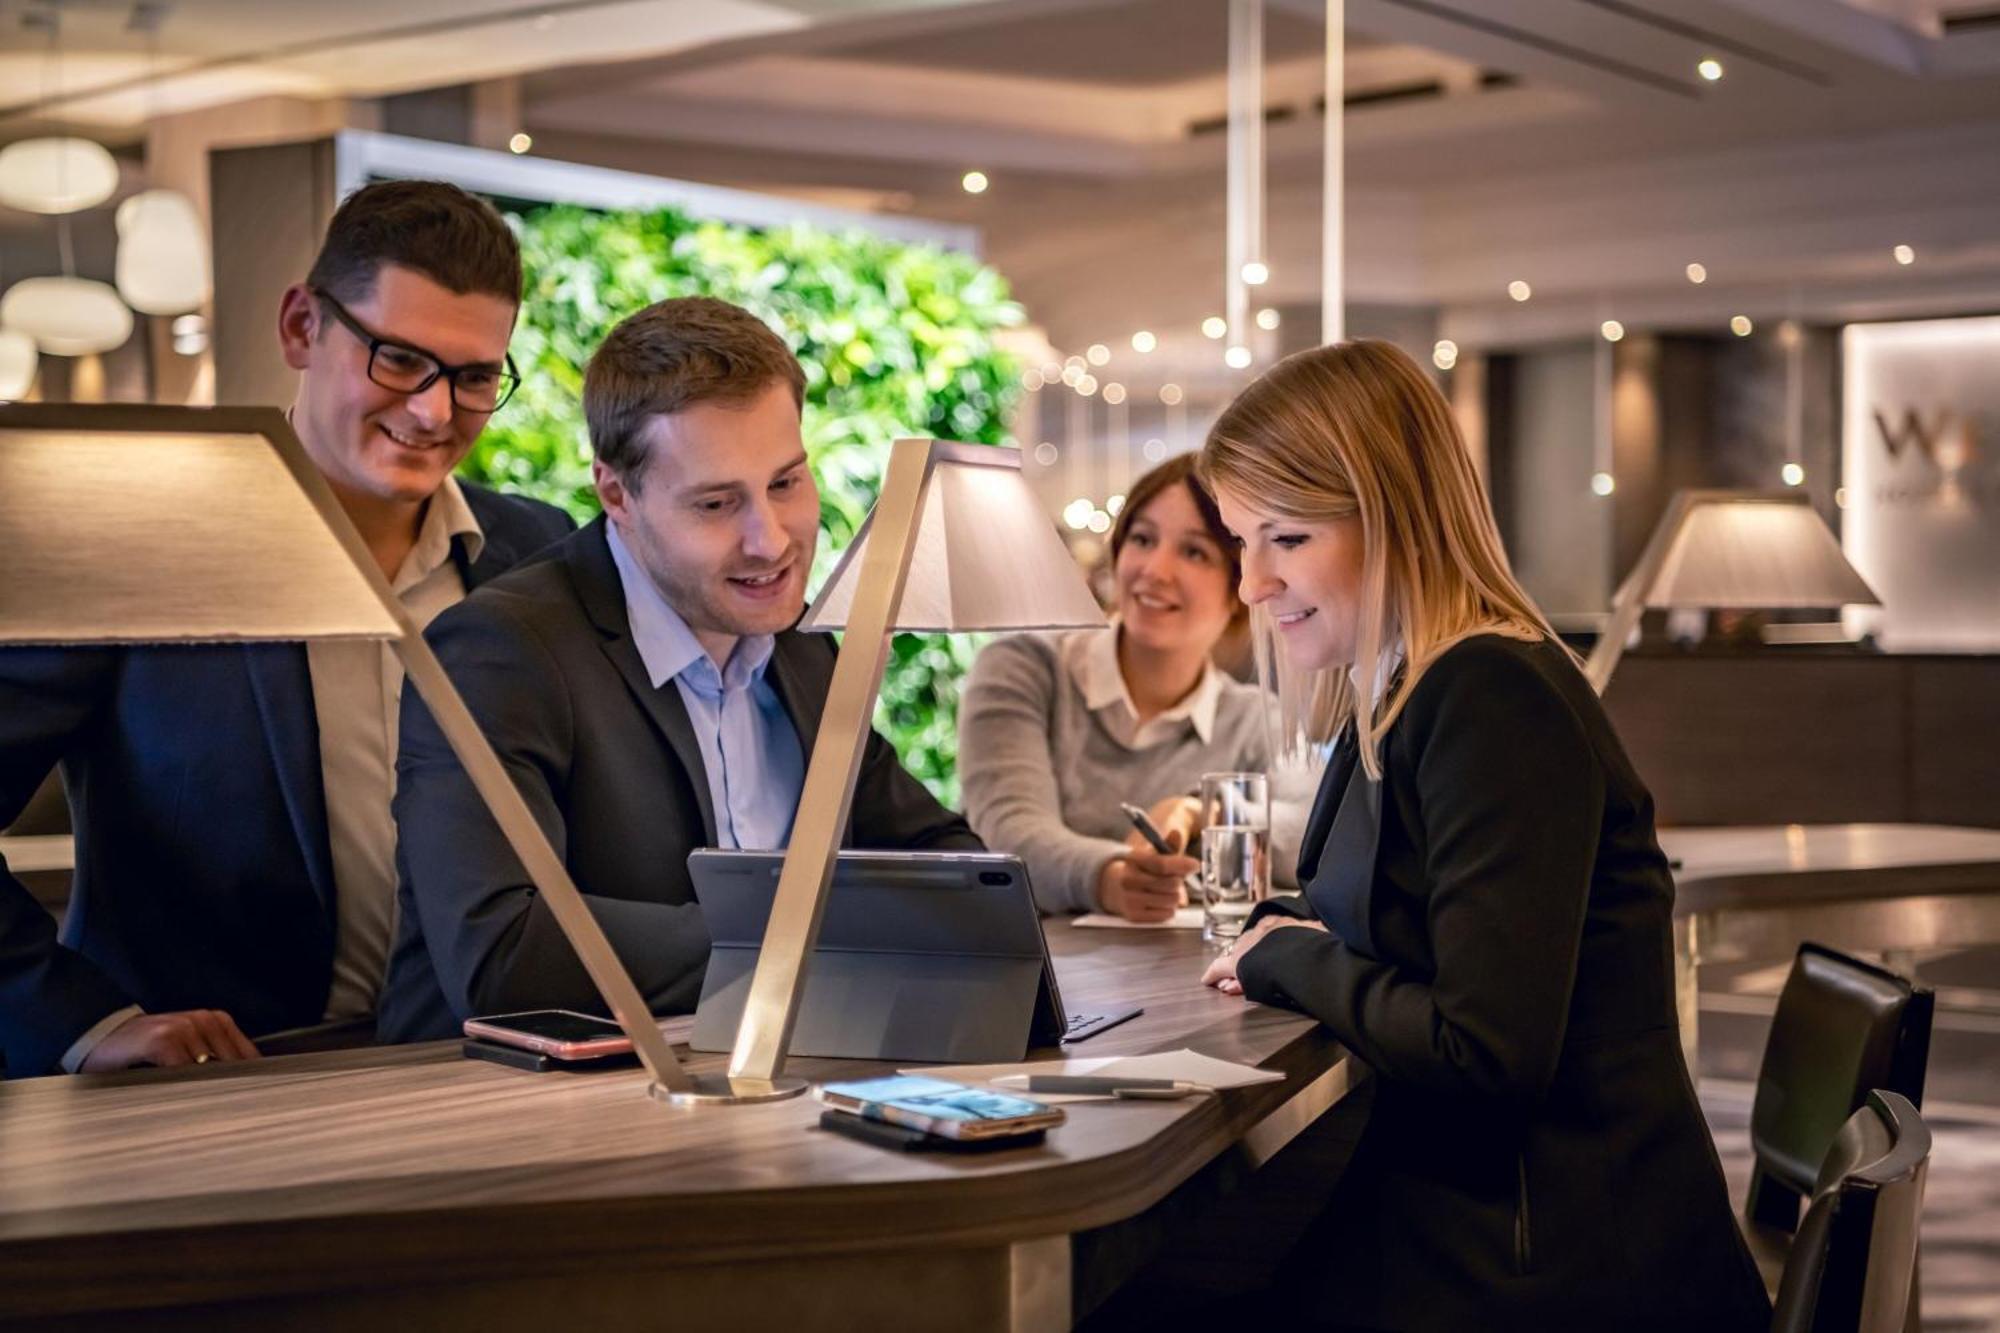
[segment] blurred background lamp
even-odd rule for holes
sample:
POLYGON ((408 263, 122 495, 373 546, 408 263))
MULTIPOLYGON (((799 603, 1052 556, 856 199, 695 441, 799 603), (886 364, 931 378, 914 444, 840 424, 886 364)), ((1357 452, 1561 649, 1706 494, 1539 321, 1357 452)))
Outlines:
POLYGON ((0 402, 14 401, 27 395, 34 383, 39 357, 34 339, 25 333, 12 328, 0 327, 0 402))
POLYGON ((178 191, 159 189, 137 193, 120 204, 114 217, 119 238, 115 271, 117 291, 134 310, 151 315, 176 315, 197 308, 208 299, 211 289, 207 239, 191 201, 178 191))
POLYGON ((1615 595, 1610 621, 1587 661, 1586 674, 1600 694, 1606 687, 1629 638, 1646 609, 1835 609, 1850 605, 1880 605, 1879 598, 1847 561, 1836 538, 1802 492, 1679 491, 1646 545, 1635 569, 1615 595))
POLYGON ((65 275, 22 279, 0 296, 0 324, 30 335, 44 354, 78 356, 112 350, 124 344, 133 332, 133 313, 109 284, 65 275))
POLYGON ((859 768, 892 638, 898 631, 955 633, 1102 626, 1105 618, 1075 561, 1021 473, 1021 453, 1012 448, 902 438, 892 449, 877 503, 797 628, 805 632, 844 632, 787 851, 727 1076, 698 1078, 694 1092, 669 1095, 678 1103, 759 1099, 803 1091, 806 1082, 782 1074, 843 831, 847 826, 859 768))
POLYGON ((119 169, 108 150, 91 140, 66 136, 22 139, 0 149, 0 203, 20 210, 44 214, 67 214, 94 207, 110 198, 119 184, 119 169))
POLYGON ((637 990, 494 752, 328 486, 277 409, 63 405, 0 406, 0 548, 8 552, 7 578, 0 580, 0 644, 70 645, 374 639, 388 641, 532 881, 659 1087, 671 1092, 692 1085, 637 990))

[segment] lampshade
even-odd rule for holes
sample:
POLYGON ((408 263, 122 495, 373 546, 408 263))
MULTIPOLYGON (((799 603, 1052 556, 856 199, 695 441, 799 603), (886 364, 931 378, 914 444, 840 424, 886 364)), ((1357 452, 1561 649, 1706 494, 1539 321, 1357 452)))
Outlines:
POLYGON ((240 430, 175 430, 161 433, 23 428, 0 423, 0 549, 8 552, 8 575, 0 584, 0 640, 50 644, 170 642, 396 636, 398 625, 282 460, 261 434, 240 430), (227 523, 192 520, 222 507, 230 513, 227 523))
MULTIPOLYGON (((1040 629, 1104 625, 1105 618, 1050 519, 1022 476, 1020 451, 1007 447, 932 443, 915 543, 903 596, 891 625, 901 631, 954 632, 1040 629)), ((798 627, 809 632, 846 629, 874 517, 872 513, 798 627)))
POLYGON ((43 214, 65 214, 93 207, 110 198, 119 183, 119 168, 109 152, 94 141, 72 137, 44 137, 17 141, 0 150, 0 205, 43 214))
POLYGON ((1604 691, 1646 608, 1763 609, 1835 608, 1855 604, 1878 605, 1880 600, 1846 560, 1835 538, 1801 492, 1697 490, 1676 493, 1632 573, 1614 596, 1611 614, 1586 663, 1586 675, 1596 690, 1604 691))
POLYGON ((145 314, 170 315, 192 310, 207 300, 211 290, 208 248, 201 224, 190 199, 176 190, 156 189, 135 194, 120 204, 115 218, 119 239, 116 263, 116 290, 131 307, 145 314))
POLYGON ((23 279, 0 296, 0 324, 32 336, 42 352, 53 355, 76 356, 118 348, 132 335, 133 312, 107 283, 62 275, 23 279))
POLYGON ((25 396, 32 388, 38 363, 38 352, 33 338, 16 329, 0 327, 0 402, 11 401, 25 396))
POLYGON ((1834 535, 1803 497, 1748 495, 1726 497, 1712 495, 1693 504, 1667 552, 1645 603, 1654 608, 1763 609, 1835 608, 1851 604, 1879 605, 1879 598, 1846 560, 1834 535))

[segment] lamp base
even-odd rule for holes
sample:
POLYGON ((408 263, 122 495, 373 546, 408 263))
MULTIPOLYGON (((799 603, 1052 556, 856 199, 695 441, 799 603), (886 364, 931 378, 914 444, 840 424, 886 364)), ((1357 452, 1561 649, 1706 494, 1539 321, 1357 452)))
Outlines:
POLYGON ((723 1075, 693 1075, 693 1087, 680 1091, 670 1090, 657 1083, 650 1084, 648 1090, 650 1096, 671 1106, 685 1108, 719 1105, 742 1104, 783 1100, 803 1093, 809 1085, 807 1080, 787 1076, 769 1080, 723 1075))

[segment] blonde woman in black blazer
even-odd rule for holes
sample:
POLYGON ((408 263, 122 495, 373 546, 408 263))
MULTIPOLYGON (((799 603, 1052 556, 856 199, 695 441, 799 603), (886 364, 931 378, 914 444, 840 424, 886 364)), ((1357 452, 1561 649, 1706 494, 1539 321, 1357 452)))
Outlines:
POLYGON ((1345 726, 1303 840, 1299 898, 1274 900, 1204 979, 1227 992, 1316 1017, 1374 1071, 1379 1083, 1368 1125, 1334 1200, 1284 1269, 1283 1307, 1325 1324, 1382 1329, 1764 1329, 1770 1313, 1755 1267, 1736 1231, 1721 1172, 1679 1046, 1671 967, 1672 879, 1655 837, 1652 804, 1576 663, 1510 573, 1483 490, 1442 395, 1407 356, 1384 342, 1328 345, 1288 358, 1243 392, 1212 429, 1199 465, 1243 551, 1242 598, 1270 609, 1292 666, 1321 671, 1345 726))

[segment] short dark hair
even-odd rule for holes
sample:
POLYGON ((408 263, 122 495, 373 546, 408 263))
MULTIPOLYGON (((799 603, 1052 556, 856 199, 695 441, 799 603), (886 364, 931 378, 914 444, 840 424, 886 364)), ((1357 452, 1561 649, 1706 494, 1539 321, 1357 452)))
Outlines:
POLYGON ((624 319, 614 327, 590 359, 584 382, 583 402, 593 453, 635 490, 647 460, 643 432, 651 417, 671 414, 705 401, 745 404, 777 382, 789 388, 795 405, 803 406, 806 375, 785 341, 757 316, 739 306, 711 297, 686 297, 660 301, 624 319))
POLYGON ((1110 558, 1114 565, 1128 537, 1133 523, 1148 504, 1176 484, 1185 487, 1193 500, 1207 533, 1220 548, 1229 573, 1229 593, 1236 606, 1233 614, 1240 615, 1247 609, 1237 600, 1241 575, 1240 550, 1235 539, 1222 520, 1214 498, 1201 483, 1196 473, 1197 453, 1184 451, 1145 473, 1130 485, 1109 537, 1110 558))
POLYGON ((398 180, 369 183, 351 194, 336 208, 306 284, 345 303, 365 299, 373 290, 380 269, 385 263, 409 268, 456 294, 480 293, 496 296, 519 306, 523 283, 519 245, 511 229, 492 205, 447 182, 428 180, 398 180))

